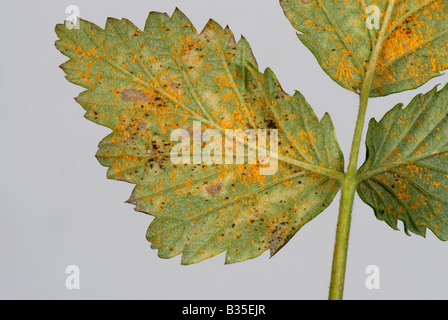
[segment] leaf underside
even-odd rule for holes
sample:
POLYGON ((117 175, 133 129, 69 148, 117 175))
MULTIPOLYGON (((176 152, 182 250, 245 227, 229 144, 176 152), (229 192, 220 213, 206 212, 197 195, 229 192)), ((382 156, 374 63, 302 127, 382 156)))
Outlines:
POLYGON ((319 121, 301 94, 297 92, 292 96, 285 94, 271 70, 260 73, 248 43, 244 38, 236 42, 230 30, 210 21, 199 35, 188 19, 177 8, 172 16, 154 12, 150 13, 143 32, 126 19, 120 20, 109 18, 104 30, 85 20, 80 20, 80 29, 69 30, 63 25, 56 25, 56 32, 59 38, 55 46, 71 59, 61 66, 70 82, 88 88, 75 99, 86 111, 86 118, 113 130, 99 145, 97 157, 101 164, 108 167, 107 178, 126 181, 136 185, 129 200, 139 211, 155 216, 147 232, 147 238, 163 259, 182 254, 182 264, 196 263, 226 250, 226 263, 237 262, 256 257, 269 249, 273 255, 304 225, 329 205, 340 187, 339 181, 321 173, 322 168, 338 171, 343 171, 343 157, 336 140, 332 123, 327 114, 319 121), (170 161, 169 152, 177 142, 170 141, 170 134, 175 129, 191 130, 193 120, 201 122, 203 130, 210 129, 277 129, 279 137, 279 153, 282 157, 275 175, 260 175, 261 164, 205 164, 175 165, 170 161), (306 164, 307 169, 292 163, 306 164))
MULTIPOLYGON (((321 66, 331 78, 346 89, 359 93, 363 84, 380 31, 380 29, 368 29, 366 21, 371 18, 371 13, 366 13, 366 9, 371 5, 376 5, 381 11, 381 19, 392 1, 386 0, 369 1, 365 0, 337 0, 333 1, 315 0, 280 0, 285 14, 292 24, 300 33, 298 37, 313 53, 321 66)), ((378 60, 376 64, 370 97, 382 96, 419 87, 448 68, 448 0, 397 0, 394 5, 391 19, 387 26, 379 25, 386 30, 386 38, 382 43, 378 60)))
POLYGON ((376 217, 396 230, 398 220, 402 220, 406 233, 412 232, 425 237, 427 227, 441 240, 448 240, 448 107, 448 86, 438 92, 436 88, 424 95, 420 94, 405 108, 400 104, 396 106, 383 117, 380 122, 370 121, 366 142, 367 150, 367 160, 360 169, 359 173, 363 179, 358 187, 358 193, 362 199, 374 209, 376 217))

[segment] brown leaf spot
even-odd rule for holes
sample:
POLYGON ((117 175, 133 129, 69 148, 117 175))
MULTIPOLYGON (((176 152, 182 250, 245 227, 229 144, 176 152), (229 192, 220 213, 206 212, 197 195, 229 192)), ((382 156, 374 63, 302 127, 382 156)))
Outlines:
POLYGON ((271 252, 271 256, 273 255, 277 252, 286 244, 288 236, 289 229, 287 225, 285 225, 281 224, 281 225, 276 226, 272 229, 271 234, 271 235, 268 241, 270 250, 271 252))
POLYGON ((212 28, 206 28, 201 32, 200 36, 204 39, 205 39, 206 42, 210 42, 213 38, 213 30, 210 29, 212 28))
POLYGON ((150 101, 149 97, 143 91, 136 89, 130 88, 132 89, 127 89, 123 90, 120 94, 121 98, 125 101, 138 102, 143 102, 145 103, 150 101))
POLYGON ((223 186, 221 182, 217 182, 213 184, 206 187, 205 188, 207 194, 211 196, 215 196, 221 193, 223 189, 223 186))

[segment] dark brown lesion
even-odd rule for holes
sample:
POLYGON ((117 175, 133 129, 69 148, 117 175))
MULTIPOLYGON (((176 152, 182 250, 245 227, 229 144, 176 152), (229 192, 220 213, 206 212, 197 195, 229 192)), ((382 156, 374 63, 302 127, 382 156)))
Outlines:
POLYGON ((146 151, 150 156, 150 158, 148 164, 151 169, 158 169, 165 170, 170 156, 165 153, 161 152, 161 147, 159 143, 159 142, 154 140, 146 144, 146 151))

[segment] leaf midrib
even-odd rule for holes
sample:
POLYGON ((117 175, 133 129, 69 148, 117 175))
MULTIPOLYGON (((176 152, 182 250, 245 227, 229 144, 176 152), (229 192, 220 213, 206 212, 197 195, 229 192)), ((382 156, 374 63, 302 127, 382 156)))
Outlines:
MULTIPOLYGON (((395 168, 410 164, 414 164, 417 161, 434 156, 439 154, 448 152, 448 146, 446 145, 445 144, 445 149, 441 150, 436 150, 427 154, 425 154, 415 157, 409 159, 405 161, 399 161, 394 163, 390 165, 384 165, 383 167, 372 170, 359 174, 357 179, 358 183, 364 180, 366 180, 380 173, 382 173, 390 170, 395 168)), ((448 173, 448 170, 445 172, 448 173)))

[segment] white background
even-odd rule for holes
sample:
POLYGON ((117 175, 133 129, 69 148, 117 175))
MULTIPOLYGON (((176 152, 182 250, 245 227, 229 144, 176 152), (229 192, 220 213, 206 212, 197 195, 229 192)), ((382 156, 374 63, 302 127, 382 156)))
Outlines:
MULTIPOLYGON (((305 227, 271 260, 267 253, 256 259, 234 265, 224 265, 224 253, 192 266, 180 266, 180 256, 169 260, 160 259, 144 237, 152 217, 134 211, 132 205, 125 204, 133 185, 105 179, 106 170, 94 158, 98 142, 110 131, 83 118, 83 109, 73 100, 83 89, 65 80, 63 71, 57 67, 68 59, 54 48, 56 38, 54 27, 66 18, 65 8, 71 4, 78 5, 83 18, 104 27, 107 17, 128 18, 142 29, 149 11, 173 12, 176 5, 188 16, 199 32, 211 17, 223 26, 229 25, 238 40, 242 33, 251 45, 261 69, 271 67, 287 93, 300 90, 320 118, 328 111, 334 122, 339 142, 348 159, 359 97, 335 84, 319 66, 314 57, 297 39, 295 31, 285 17, 277 0, 179 0, 73 1, 5 1, 0 3, 0 99, 0 298, 5 299, 327 299, 339 198, 339 194, 330 207, 305 227), (81 273, 81 290, 67 290, 65 268, 73 264, 79 266, 81 273)), ((448 299, 448 244, 440 241, 429 230, 426 238, 393 230, 383 222, 377 220, 369 207, 357 198, 354 207, 348 259, 345 299, 448 299), (366 267, 377 264, 381 272, 381 289, 366 290, 366 267)), ((448 76, 443 76, 433 80, 418 90, 370 100, 367 118, 379 119, 398 102, 408 103, 417 93, 430 91, 436 84, 448 82, 448 76)), ((361 149, 360 164, 364 161, 365 149, 361 149)))

